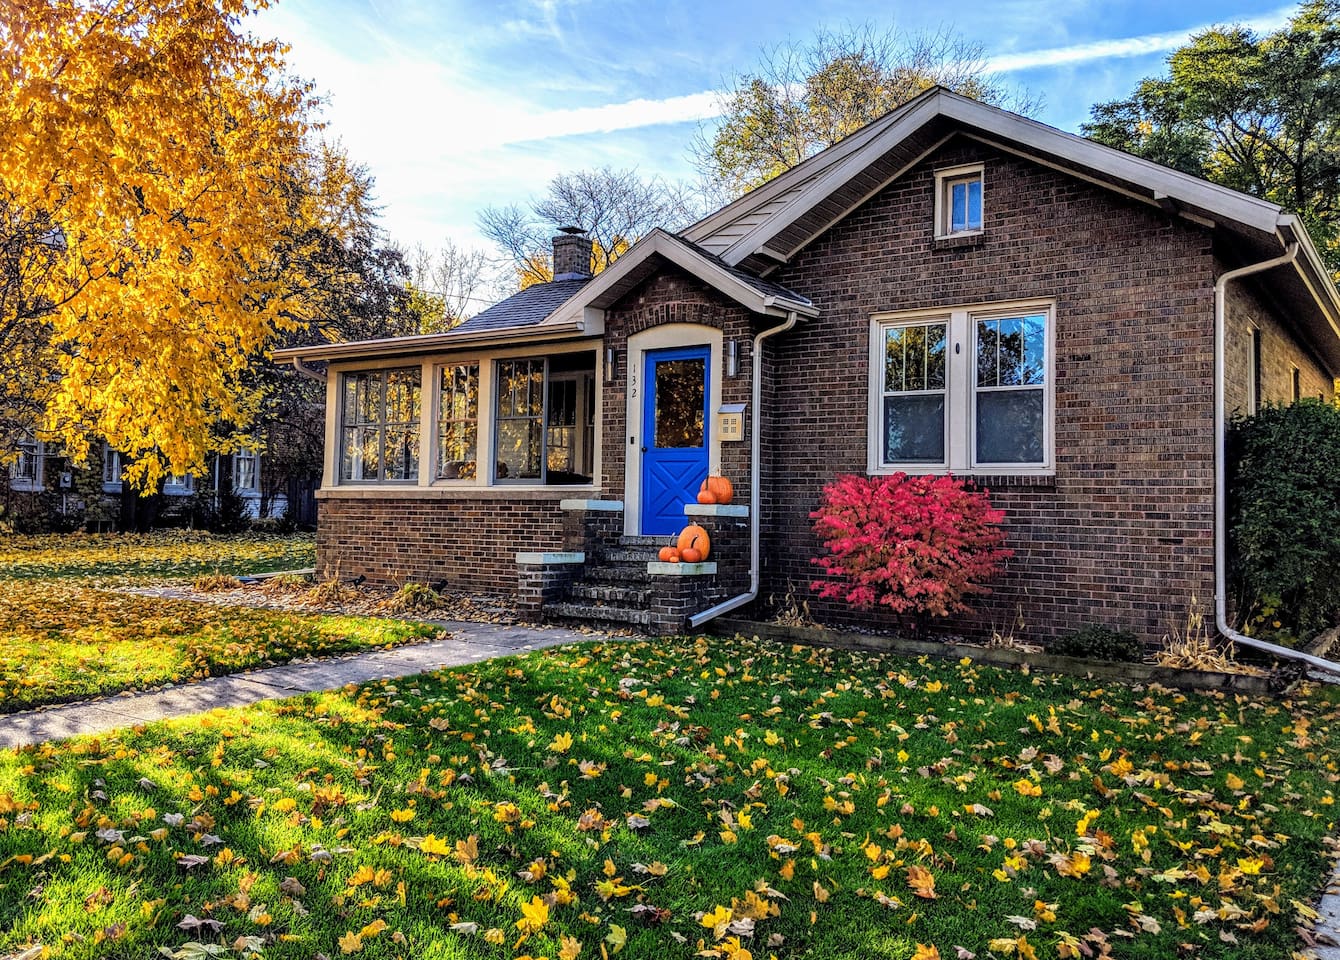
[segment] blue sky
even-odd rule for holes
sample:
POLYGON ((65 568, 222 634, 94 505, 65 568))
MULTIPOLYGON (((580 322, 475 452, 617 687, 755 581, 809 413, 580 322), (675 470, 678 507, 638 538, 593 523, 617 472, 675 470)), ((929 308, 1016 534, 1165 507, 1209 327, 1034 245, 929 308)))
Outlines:
POLYGON ((940 0, 934 3, 758 0, 521 0, 415 3, 386 0, 282 0, 252 23, 252 30, 291 43, 290 64, 329 99, 324 113, 329 129, 375 175, 385 228, 400 243, 481 245, 475 215, 485 204, 526 203, 555 173, 608 164, 675 179, 693 176, 687 145, 700 124, 712 122, 714 95, 733 73, 749 71, 763 47, 812 36, 817 28, 865 22, 916 32, 948 28, 981 45, 1002 79, 1042 97, 1038 120, 1075 131, 1093 103, 1126 95, 1140 78, 1161 72, 1165 55, 1197 29, 1213 23, 1242 22, 1266 30, 1282 24, 1296 6, 1234 0, 1211 2, 1083 2, 1079 0, 940 0))

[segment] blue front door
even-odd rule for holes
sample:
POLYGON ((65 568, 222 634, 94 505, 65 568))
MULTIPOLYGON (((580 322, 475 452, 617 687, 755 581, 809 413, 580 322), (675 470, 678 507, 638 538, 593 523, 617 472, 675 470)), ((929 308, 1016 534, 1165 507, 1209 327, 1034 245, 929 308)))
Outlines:
POLYGON ((708 471, 708 453, 710 348, 703 346, 652 351, 645 354, 641 486, 641 532, 645 535, 669 535, 685 525, 684 504, 694 503, 708 471))

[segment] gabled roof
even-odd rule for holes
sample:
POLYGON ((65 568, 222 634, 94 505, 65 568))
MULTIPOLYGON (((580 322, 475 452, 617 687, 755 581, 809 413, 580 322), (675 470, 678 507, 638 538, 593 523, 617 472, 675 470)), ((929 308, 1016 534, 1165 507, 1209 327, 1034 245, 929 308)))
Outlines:
POLYGON ((674 264, 736 302, 757 313, 783 317, 792 312, 808 317, 817 315, 818 311, 810 300, 776 283, 758 277, 727 263, 693 243, 657 228, 641 239, 551 316, 550 322, 561 323, 584 317, 588 310, 601 311, 612 306, 665 263, 674 264))
POLYGON ((1230 239, 1246 258, 1265 259, 1297 241, 1302 251, 1292 268, 1261 277, 1278 287, 1285 303, 1309 313, 1310 332, 1332 369, 1340 370, 1340 295, 1300 220, 1279 206, 937 87, 931 89, 686 229, 683 236, 730 266, 766 275, 953 137, 964 136, 1066 173, 1210 228, 1230 239))

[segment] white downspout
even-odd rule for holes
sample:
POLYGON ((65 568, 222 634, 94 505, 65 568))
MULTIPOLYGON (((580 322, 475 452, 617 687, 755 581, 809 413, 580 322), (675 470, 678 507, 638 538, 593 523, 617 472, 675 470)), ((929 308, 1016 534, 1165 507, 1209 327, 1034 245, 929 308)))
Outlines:
POLYGON ((762 344, 764 340, 792 329, 798 324, 798 314, 792 310, 783 324, 760 332, 753 340, 752 365, 751 458, 750 513, 750 585, 749 590, 690 617, 688 623, 692 630, 717 617, 754 601, 758 596, 761 580, 760 510, 762 465, 761 460, 761 414, 763 355, 762 344))
POLYGON ((1214 290, 1214 366, 1215 506, 1214 546, 1215 550, 1215 626, 1220 634, 1234 643, 1284 659, 1300 662, 1340 677, 1340 665, 1305 653, 1244 635, 1230 626, 1227 621, 1227 464, 1226 385, 1225 343, 1226 335, 1226 290, 1228 283, 1245 276, 1265 271, 1293 262, 1300 251, 1300 244, 1296 240, 1288 245, 1283 255, 1226 272, 1217 279, 1214 290))

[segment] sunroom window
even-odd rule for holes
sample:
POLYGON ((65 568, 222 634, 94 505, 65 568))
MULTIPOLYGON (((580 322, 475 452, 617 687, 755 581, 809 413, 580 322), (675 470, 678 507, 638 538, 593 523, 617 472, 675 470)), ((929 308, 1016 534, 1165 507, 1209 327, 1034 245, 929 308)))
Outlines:
POLYGON ((496 396, 494 411, 495 481, 499 483, 521 482, 554 485, 586 484, 592 482, 594 457, 595 377, 594 353, 555 354, 546 358, 522 358, 497 361, 494 381, 496 396))
POLYGON ((478 417, 479 393, 479 364, 472 362, 448 365, 440 368, 438 419, 438 454, 437 475, 438 479, 474 479, 477 473, 478 417))
POLYGON ((348 482, 392 482, 417 480, 419 467, 420 367, 407 367, 347 373, 342 376, 341 427, 341 480, 348 482))

